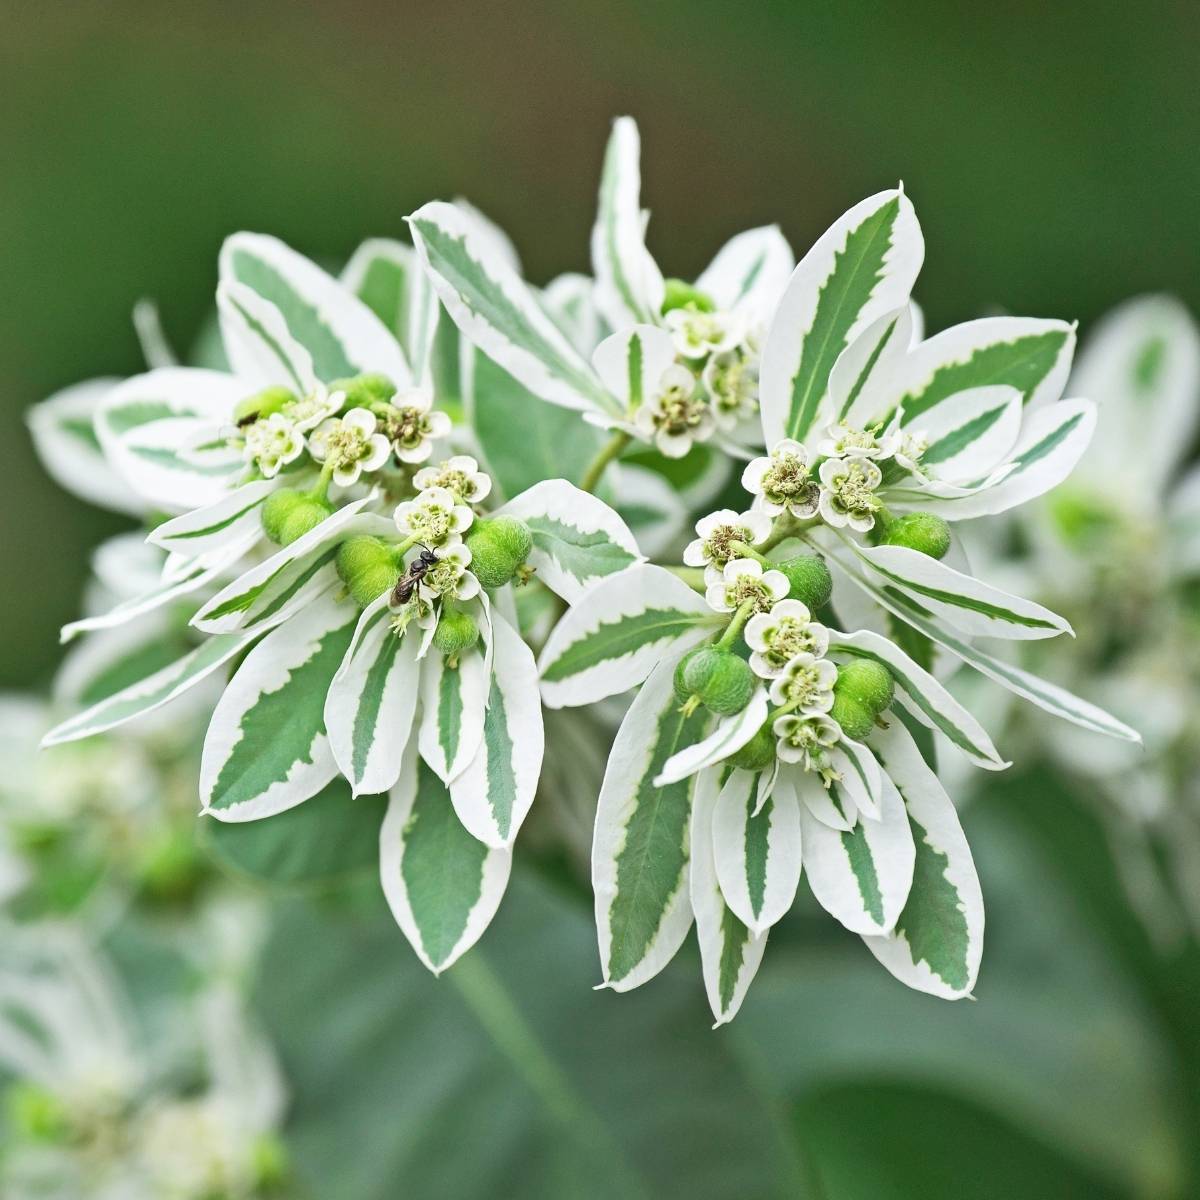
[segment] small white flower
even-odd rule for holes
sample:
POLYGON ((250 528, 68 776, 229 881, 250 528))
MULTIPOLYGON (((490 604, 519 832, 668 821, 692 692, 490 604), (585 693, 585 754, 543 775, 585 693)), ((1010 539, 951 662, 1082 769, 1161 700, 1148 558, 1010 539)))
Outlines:
POLYGON ((245 429, 243 454, 246 461, 254 464, 265 478, 274 478, 283 466, 294 461, 303 453, 306 443, 304 433, 282 412, 275 412, 264 418, 257 419, 245 429))
POLYGON ((784 599, 773 606, 769 613, 755 614, 746 624, 743 635, 746 642, 753 652, 749 660, 752 670, 762 678, 771 678, 779 675, 791 659, 800 654, 808 653, 820 659, 828 651, 829 633, 825 626, 812 620, 807 606, 797 599, 784 599))
POLYGON ((362 408, 353 408, 340 417, 327 418, 309 436, 309 448, 313 458, 320 462, 333 464, 332 480, 340 487, 349 487, 357 482, 362 472, 372 472, 384 466, 392 450, 385 435, 376 432, 377 420, 371 412, 362 408))
POLYGON ((480 586, 475 576, 467 570, 472 557, 469 549, 461 543, 447 547, 440 555, 436 563, 429 567, 418 585, 421 600, 430 605, 435 599, 468 600, 478 595, 480 586))
POLYGON ((452 492, 458 501, 465 504, 478 504, 491 493, 492 479, 488 474, 479 470, 478 463, 472 456, 456 455, 434 467, 425 467, 415 473, 414 484, 420 490, 436 487, 444 488, 452 492))
POLYGON ((772 520, 762 512, 751 511, 740 514, 726 508, 702 518, 695 527, 698 537, 688 544, 683 553, 683 562, 688 566, 706 566, 706 583, 716 583, 721 579, 721 570, 730 559, 738 556, 732 545, 735 541, 757 547, 770 535, 772 520))
POLYGON ((876 514, 882 506, 875 492, 882 480, 882 474, 878 466, 871 460, 853 458, 849 459, 828 459, 821 464, 819 473, 822 486, 819 500, 820 514, 826 523, 835 527, 848 526, 858 532, 866 532, 873 528, 876 514))
POLYGON ((895 439, 891 434, 880 438, 873 431, 860 429, 838 422, 828 426, 816 450, 821 457, 834 458, 842 457, 853 458, 882 459, 891 456, 894 451, 895 439))
POLYGON ((447 548, 461 544, 462 535, 471 524, 475 515, 468 506, 458 503, 455 495, 446 487, 430 487, 421 491, 413 500, 403 502, 395 509, 394 520, 400 534, 432 549, 447 548))
POLYGON ((719 580, 708 585, 705 595, 707 603, 716 611, 728 612, 736 610, 745 602, 752 601, 756 612, 768 612, 777 601, 786 597, 789 589, 787 577, 779 570, 763 570, 762 564, 752 559, 734 559, 725 563, 719 580))
POLYGON ((314 428, 326 419, 335 415, 340 411, 346 399, 345 392, 340 390, 328 394, 323 387, 308 396, 294 400, 285 407, 284 412, 298 430, 307 431, 314 428))
POLYGON ((898 429, 892 436, 892 454, 896 463, 914 475, 925 475, 924 470, 921 465, 922 458, 929 446, 928 438, 920 431, 911 432, 898 429))
POLYGON ((805 770, 821 772, 826 784, 833 776, 827 751, 840 739, 841 731, 836 721, 822 714, 800 714, 792 713, 781 716, 774 721, 772 728, 777 740, 777 755, 784 762, 801 763, 805 770))
POLYGON ((745 331, 744 320, 734 312, 704 311, 688 305, 670 310, 663 319, 672 335, 677 353, 686 358, 702 358, 711 353, 719 354, 732 349, 741 341, 745 331))
POLYGON ((759 408, 759 365, 757 359, 748 354, 743 346, 712 356, 702 372, 702 382, 711 399, 716 424, 726 432, 735 429, 739 423, 756 415, 759 408))
POLYGON ((680 458, 687 454, 694 442, 708 439, 715 427, 715 421, 709 400, 696 388, 696 379, 688 368, 674 363, 664 371, 655 394, 638 408, 634 416, 634 427, 640 436, 654 443, 661 453, 670 458, 680 458))
POLYGON ((796 518, 805 519, 813 516, 818 510, 819 488, 810 476, 808 451, 799 443, 791 439, 784 439, 775 445, 768 456, 757 458, 748 463, 742 475, 742 487, 755 495, 754 507, 770 516, 776 516, 786 511, 796 518))
POLYGON ((769 694, 773 703, 791 707, 806 715, 827 712, 832 708, 834 697, 833 689, 838 676, 837 666, 827 659, 819 659, 809 652, 802 652, 790 659, 772 683, 769 694))
POLYGON ((434 441, 449 435, 452 423, 447 413, 432 410, 433 393, 425 387, 393 395, 382 417, 382 425, 384 433, 392 445, 399 460, 413 465, 427 461, 432 454, 434 441))

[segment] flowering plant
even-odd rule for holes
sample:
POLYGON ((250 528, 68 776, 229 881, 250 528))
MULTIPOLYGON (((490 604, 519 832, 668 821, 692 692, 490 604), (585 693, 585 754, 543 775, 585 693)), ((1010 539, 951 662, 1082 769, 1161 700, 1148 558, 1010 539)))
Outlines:
POLYGON ((984 909, 970 853, 929 751, 933 730, 981 768, 1007 766, 980 723, 938 680, 950 659, 1090 732, 1136 740, 1128 725, 977 644, 979 639, 1042 640, 1070 630, 1054 611, 974 578, 954 524, 1004 513, 1060 484, 1081 456, 1096 423, 1090 401, 1060 399, 1075 343, 1072 326, 1049 320, 990 317, 925 338, 910 295, 924 254, 921 228, 902 188, 877 193, 842 215, 798 263, 774 226, 735 236, 694 283, 665 277, 645 246, 636 126, 620 119, 606 152, 592 246, 594 279, 564 275, 543 290, 526 283, 509 240, 468 204, 427 203, 408 218, 414 244, 367 242, 337 280, 273 238, 237 233, 222 249, 217 300, 226 360, 222 368, 162 364, 135 379, 71 396, 70 419, 96 434, 86 450, 71 444, 61 397, 34 418, 57 476, 73 485, 83 452, 102 464, 112 495, 173 513, 147 535, 160 556, 159 577, 146 591, 68 629, 94 638, 176 604, 188 607, 189 649, 62 722, 48 742, 81 738, 151 712, 207 680, 227 678, 210 720, 199 775, 203 813, 225 823, 259 822, 312 799, 343 775, 356 797, 329 809, 334 825, 361 819, 362 795, 389 794, 378 859, 383 889, 399 925, 430 969, 445 970, 478 939, 497 910, 511 871, 514 839, 534 803, 547 744, 543 710, 597 704, 636 689, 613 740, 596 813, 592 874, 604 983, 623 991, 652 977, 697 924, 710 1003, 719 1023, 737 1013, 773 925, 790 909, 804 868, 815 897, 906 984, 950 998, 971 994, 980 961, 984 909))

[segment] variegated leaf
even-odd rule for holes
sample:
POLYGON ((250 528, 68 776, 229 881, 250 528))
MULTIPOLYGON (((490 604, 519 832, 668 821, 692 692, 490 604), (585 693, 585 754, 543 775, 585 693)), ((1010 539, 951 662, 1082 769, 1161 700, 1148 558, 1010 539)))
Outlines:
POLYGON ((890 639, 869 631, 842 633, 835 630, 831 632, 830 650, 876 661, 886 667, 892 676, 901 699, 929 726, 938 730, 960 751, 979 766, 993 770, 1003 769, 1009 765, 1000 756, 987 733, 973 715, 957 701, 939 681, 904 652, 890 639))
POLYGON ((703 768, 715 765, 746 745, 766 721, 769 706, 766 688, 759 687, 741 712, 720 720, 715 730, 696 744, 683 748, 666 762, 660 775, 654 781, 656 786, 662 786, 694 774, 703 768))
POLYGON ((604 385, 619 402, 623 410, 634 411, 658 394, 663 374, 676 361, 675 341, 665 329, 646 324, 638 324, 624 328, 604 339, 597 347, 592 357, 593 364, 604 385))
POLYGON ((644 564, 630 568, 590 589, 561 619, 545 644, 539 662, 544 703, 553 708, 586 704, 628 690, 644 680, 665 655, 691 647, 712 633, 721 620, 690 587, 661 567, 644 564))
POLYGON ((724 783, 712 814, 713 844, 716 871, 725 900, 736 917, 746 925, 752 934, 761 935, 784 916, 793 904, 802 868, 800 808, 795 792, 784 775, 779 776, 772 792, 759 808, 757 801, 757 772, 734 769, 724 783))
POLYGON ((483 736, 476 753, 464 771, 449 783, 454 808, 467 831, 486 844, 495 847, 510 847, 533 802, 541 770, 544 747, 544 736, 536 663, 530 649, 507 619, 495 612, 492 625, 493 659, 483 736))
POLYGON ((548 479, 534 485, 508 502, 497 512, 518 518, 529 527, 533 536, 533 547, 528 560, 544 583, 569 603, 575 604, 592 585, 643 561, 634 537, 620 516, 604 502, 562 479, 548 479))
POLYGON ((363 611, 343 660, 328 690, 324 704, 324 719, 334 759, 341 773, 349 780, 354 794, 387 792, 399 779, 403 749, 408 745, 417 703, 420 667, 417 658, 419 638, 415 628, 400 638, 392 628, 386 593, 363 611))
POLYGON ((1005 385, 993 385, 966 390, 937 406, 922 417, 919 427, 927 446, 921 458, 921 466, 932 478, 954 484, 986 478, 1003 463, 1015 446, 1021 430, 1024 398, 1018 389, 1005 385))
POLYGON ((480 237, 471 220, 452 204, 428 203, 408 218, 415 245, 449 314, 468 339, 541 399, 570 408, 616 414, 617 406, 607 394, 585 357, 575 348, 543 308, 536 295, 509 264, 480 237))
POLYGON ((210 636, 198 647, 179 659, 117 690, 86 710, 68 719, 45 736, 43 746, 81 739, 116 727, 159 708, 198 684, 243 650, 258 636, 258 632, 210 636))
POLYGON ((848 345, 879 318, 906 303, 924 256, 923 237, 910 201, 901 191, 889 190, 867 198, 843 215, 815 244, 794 271, 774 317, 764 345, 760 388, 764 438, 768 447, 785 436, 803 440, 818 424, 834 364, 848 345))
POLYGON ((718 309, 743 313, 752 324, 770 319, 795 266, 794 253, 777 225, 743 231, 725 244, 696 281, 696 289, 710 297, 718 309))
MULTIPOLYGON (((808 805, 800 805, 800 818, 804 842, 805 869, 809 886, 818 902, 845 927, 860 934, 883 934, 893 928, 908 896, 913 876, 915 850, 904 805, 894 786, 885 777, 881 795, 881 810, 878 820, 862 814, 851 830, 837 830, 814 818, 808 805)), ((798 777, 802 789, 823 790, 819 777, 806 772, 798 777)))
POLYGON ((887 415, 889 402, 886 396, 886 383, 914 340, 912 304, 905 303, 879 317, 852 339, 838 357, 830 375, 828 413, 831 421, 840 421, 857 428, 864 428, 887 415))
POLYGON ((849 541, 859 559, 883 581, 889 590, 898 590, 936 617, 969 635, 1022 640, 1046 638, 1072 632, 1069 622, 1041 605, 1007 593, 960 572, 929 556, 908 547, 887 545, 868 547, 849 541))
POLYGON ((233 489, 213 503, 181 515, 159 525, 148 534, 147 542, 191 559, 218 551, 232 543, 240 541, 250 534, 261 535, 262 506, 280 483, 276 480, 255 480, 233 489))
POLYGON ((631 323, 653 323, 659 318, 664 296, 664 279, 644 243, 645 221, 640 198, 640 138, 634 118, 622 117, 616 120, 606 148, 599 192, 597 219, 592 231, 591 246, 597 305, 611 327, 618 330, 631 323))
MULTIPOLYGON (((262 234, 238 233, 225 240, 219 261, 221 288, 242 284, 269 303, 281 316, 291 337, 308 352, 315 375, 324 382, 368 372, 384 374, 400 388, 411 384, 411 372, 397 338, 357 296, 318 266, 277 239, 262 234)), ((234 349, 226 343, 236 370, 234 349)))
POLYGON ((325 727, 324 712, 326 693, 341 664, 358 620, 358 609, 328 593, 308 605, 266 636, 246 657, 228 685, 212 717, 205 740, 200 773, 200 791, 205 811, 226 822, 255 820, 288 809, 316 794, 338 774, 325 727))
POLYGON ((245 382, 248 390, 270 386, 282 386, 302 397, 315 391, 318 379, 309 351, 292 335, 280 310, 253 289, 232 279, 225 279, 217 289, 217 303, 223 343, 234 372, 245 382))
POLYGON ((512 850, 490 848, 470 835, 460 823, 444 784, 409 744, 400 780, 393 789, 380 835, 380 875, 384 894, 398 925, 424 964, 438 975, 475 944, 495 915, 508 883, 512 859, 512 850))
POLYGON ((768 936, 766 931, 756 937, 727 905, 718 880, 714 858, 713 813, 719 789, 720 771, 711 769, 701 772, 696 781, 691 824, 690 851, 690 893, 701 957, 706 994, 717 1026, 728 1022, 736 1015, 762 959, 768 936))
POLYGON ((673 676, 678 654, 668 655, 652 672, 626 714, 614 740, 598 802, 592 858, 592 877, 600 955, 605 984, 620 992, 634 988, 660 972, 682 943, 692 922, 688 874, 689 834, 694 776, 659 789, 652 783, 668 759, 683 745, 696 741, 707 718, 699 712, 684 716, 674 695, 673 676))
POLYGON ((485 711, 489 693, 488 662, 482 649, 474 648, 463 653, 453 668, 440 653, 434 652, 422 658, 420 677, 421 718, 419 726, 419 747, 421 755, 443 782, 448 784, 464 771, 476 756, 484 734, 485 711))
POLYGON ((982 950, 984 919, 982 896, 973 860, 953 805, 901 723, 896 722, 872 735, 872 745, 904 802, 916 850, 911 889, 893 930, 884 936, 867 936, 863 939, 873 954, 891 973, 910 987, 949 999, 970 995, 976 981, 982 950))

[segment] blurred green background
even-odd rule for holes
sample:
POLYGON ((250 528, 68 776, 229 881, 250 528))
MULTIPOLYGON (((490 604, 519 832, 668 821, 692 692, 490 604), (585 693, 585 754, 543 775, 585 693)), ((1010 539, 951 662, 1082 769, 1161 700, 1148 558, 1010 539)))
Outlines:
MULTIPOLYGON (((996 308, 1089 321, 1141 289, 1171 290, 1199 309, 1200 88, 1195 83, 1200 12, 1194 4, 1050 6, 1025 0, 996 6, 681 2, 341 3, 20 3, 0 2, 0 394, 12 437, 5 438, 0 686, 44 683, 57 659, 57 626, 75 614, 90 547, 121 523, 61 494, 36 464, 20 416, 39 397, 85 376, 135 372, 141 360, 128 315, 138 297, 156 298, 170 339, 186 347, 208 315, 220 239, 240 227, 274 232, 313 256, 339 262, 364 236, 401 234, 403 216, 429 197, 464 194, 513 234, 532 279, 585 267, 599 163, 611 116, 630 111, 642 126, 651 248, 672 273, 689 276, 737 229, 778 220, 800 253, 850 203, 901 178, 917 205, 929 246, 918 294, 933 328, 996 308)), ((353 965, 316 959, 265 997, 302 1090, 298 1113, 306 1165, 331 1172, 324 1196, 337 1196, 348 1144, 361 1141, 363 1186, 402 1178, 424 1195, 486 1194, 439 1174, 451 1157, 471 1179, 503 1167, 490 1194, 571 1195, 556 1156, 588 1153, 591 1126, 618 1131, 633 1097, 659 1111, 631 1152, 652 1194, 671 1195, 667 1168, 694 1138, 727 1153, 726 1195, 799 1194, 806 1171, 828 1197, 1183 1197, 1196 1144, 1198 1033, 1196 948, 1156 955, 1123 903, 1101 834, 1063 786, 1018 777, 967 818, 991 907, 980 1004, 951 1007, 904 992, 828 921, 788 924, 736 1030, 709 1035, 694 962, 633 998, 592 997, 591 934, 581 905, 526 881, 485 947, 587 1100, 583 1134, 570 1111, 528 1123, 529 1080, 505 1070, 504 1042, 457 1070, 479 1028, 457 1012, 457 993, 422 978, 393 928, 364 920, 353 965), (401 993, 451 1046, 414 1069, 411 1042, 395 1042, 401 993), (638 1046, 651 1029, 704 1078, 637 1071, 638 1046), (668 1119, 693 1084, 724 1096, 724 1110, 668 1119), (456 1103, 473 1115, 475 1153, 439 1124, 456 1103), (820 1161, 763 1164, 799 1130, 820 1161), (549 971, 582 998, 553 1005, 535 982, 549 971), (550 931, 533 954, 520 935, 537 921, 550 931), (347 991, 363 962, 378 963, 379 978, 347 991), (394 1128, 368 1130, 384 1111, 399 1114, 394 1128)), ((321 944, 324 914, 299 907, 275 953, 321 944)))

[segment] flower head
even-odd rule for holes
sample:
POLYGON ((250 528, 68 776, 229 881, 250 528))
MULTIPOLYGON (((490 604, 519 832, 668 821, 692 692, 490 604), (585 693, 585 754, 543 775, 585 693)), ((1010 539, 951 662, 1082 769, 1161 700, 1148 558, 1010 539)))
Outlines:
POLYGON ((451 429, 451 419, 446 413, 432 410, 433 396, 429 389, 418 388, 392 396, 381 416, 381 426, 399 461, 411 464, 426 462, 432 454, 434 441, 447 436, 451 429))
POLYGON ((896 438, 888 435, 880 437, 875 430, 856 428, 841 421, 827 426, 825 435, 817 446, 819 455, 829 458, 852 458, 883 459, 892 455, 896 438))
POLYGON ((753 511, 739 514, 728 508, 703 517, 694 527, 698 537, 688 544, 683 553, 683 562, 688 566, 706 566, 706 582, 713 583, 719 581, 722 569, 729 560, 741 556, 733 543, 755 546, 766 540, 771 530, 771 520, 764 513, 753 511))
POLYGON ((348 487, 356 483, 363 471, 372 472, 386 464, 391 449, 386 436, 376 432, 377 422, 375 416, 364 408, 353 408, 342 416, 326 418, 309 436, 309 449, 315 460, 333 466, 332 479, 338 486, 348 487))
POLYGON ((791 439, 784 439, 775 445, 768 456, 753 459, 746 467, 742 476, 742 486, 755 495, 754 507, 770 516, 776 516, 784 512, 801 519, 809 518, 817 512, 820 489, 810 477, 809 456, 803 445, 791 439))
POLYGON ((764 613, 770 610, 775 603, 787 596, 789 585, 786 575, 776 570, 764 570, 762 564, 752 559, 734 559, 725 563, 719 580, 709 584, 704 595, 709 605, 716 611, 727 612, 739 609, 744 603, 751 602, 755 612, 764 613))
POLYGON ((828 459, 822 463, 819 472, 821 483, 819 506, 821 515, 827 524, 836 527, 848 526, 859 532, 866 532, 873 528, 876 514, 882 505, 875 493, 882 480, 882 474, 878 466, 868 459, 856 458, 828 459))
POLYGON ((790 706, 803 714, 828 712, 833 705, 833 689, 838 677, 837 665, 827 659, 815 657, 812 653, 802 652, 790 659, 771 684, 770 697, 775 704, 790 706))
POLYGON ((634 415, 634 426, 641 435, 654 443, 661 453, 670 458, 680 458, 687 454, 694 442, 704 440, 710 436, 715 426, 713 411, 706 397, 697 389, 695 376, 685 367, 676 362, 664 371, 655 394, 641 405, 634 415))
POLYGON ((344 390, 329 392, 320 387, 307 396, 295 399, 286 406, 283 411, 297 429, 307 431, 316 427, 323 421, 339 412, 345 402, 346 394, 344 390))
POLYGON ((491 493, 492 479, 487 473, 480 471, 477 459, 466 455, 456 455, 434 467, 425 467, 415 473, 414 484, 418 489, 443 488, 451 492, 458 502, 469 505, 480 503, 491 493))
POLYGON ((711 356, 702 373, 702 382, 711 399, 714 417, 718 426, 728 431, 733 429, 743 420, 752 418, 758 413, 759 379, 759 367, 757 359, 749 354, 744 347, 739 347, 711 356))
POLYGON ((760 677, 771 678, 780 675, 789 662, 798 655, 808 654, 819 658, 825 654, 829 643, 829 632, 825 626, 812 620, 808 607, 797 599, 784 599, 775 604, 768 613, 759 613, 750 618, 744 630, 744 639, 753 652, 750 658, 750 666, 760 677))
POLYGON ((702 358, 712 353, 719 354, 732 349, 741 341, 744 331, 743 321, 735 313, 719 311, 706 311, 694 306, 685 306, 669 310, 664 320, 673 337, 677 353, 686 358, 702 358))
POLYGON ((777 755, 784 762, 802 764, 805 770, 820 772, 824 778, 829 778, 831 770, 828 750, 837 743, 841 735, 840 728, 834 720, 823 714, 807 714, 789 713, 777 718, 771 727, 777 739, 777 755))
POLYGON ((274 478, 282 467, 294 461, 303 453, 306 443, 304 433, 283 413, 275 412, 264 418, 259 418, 247 427, 244 434, 243 454, 246 461, 254 464, 265 478, 274 478))
POLYGON ((426 571, 419 584, 418 589, 421 599, 429 605, 436 599, 468 600, 479 594, 480 586, 475 576, 467 569, 471 561, 470 549, 460 543, 446 548, 438 557, 436 562, 426 571))
POLYGON ((423 490, 412 500, 397 505, 394 515, 395 524, 402 535, 432 549, 447 548, 461 544, 463 532, 471 526, 474 515, 469 507, 460 503, 454 493, 444 487, 430 487, 423 490))

